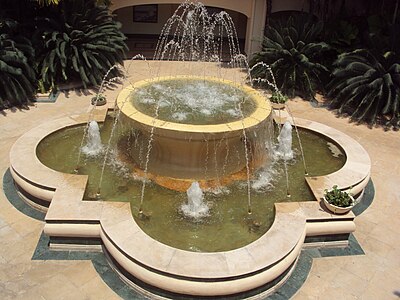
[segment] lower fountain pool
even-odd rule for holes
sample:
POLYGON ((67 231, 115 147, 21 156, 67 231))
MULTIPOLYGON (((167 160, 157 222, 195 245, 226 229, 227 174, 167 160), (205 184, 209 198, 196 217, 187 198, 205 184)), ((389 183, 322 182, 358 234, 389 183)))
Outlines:
MULTIPOLYGON (((187 192, 172 189, 177 182, 169 178, 160 178, 156 176, 148 180, 143 206, 144 216, 138 216, 142 183, 141 172, 134 163, 125 159, 118 144, 118 135, 110 141, 113 146, 107 162, 101 187, 101 199, 96 199, 104 156, 104 151, 96 155, 83 154, 78 173, 89 175, 89 180, 83 200, 112 201, 130 202, 133 217, 140 227, 151 237, 165 244, 184 250, 204 252, 226 251, 239 248, 256 240, 270 228, 274 219, 274 202, 311 201, 315 200, 304 179, 304 168, 299 149, 298 139, 294 135, 293 140, 294 159, 288 161, 290 197, 287 197, 287 187, 282 160, 273 159, 269 166, 254 173, 251 177, 251 197, 252 215, 247 214, 247 178, 236 173, 226 180, 220 180, 226 185, 203 188, 204 203, 209 207, 208 213, 200 218, 187 217, 182 211, 182 205, 187 203, 187 192)), ((61 130, 50 135, 41 141, 37 148, 37 156, 42 163, 55 170, 66 173, 74 173, 85 126, 82 125, 61 130)), ((328 174, 341 168, 345 161, 345 157, 331 140, 310 131, 299 129, 309 176, 316 176, 328 174)), ((109 138, 114 118, 108 115, 104 124, 100 124, 101 140, 105 143, 109 138)))

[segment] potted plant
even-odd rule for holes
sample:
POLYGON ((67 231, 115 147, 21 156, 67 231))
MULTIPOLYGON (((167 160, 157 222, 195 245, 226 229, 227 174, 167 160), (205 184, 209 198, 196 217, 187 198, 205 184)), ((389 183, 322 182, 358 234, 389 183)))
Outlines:
POLYGON ((100 106, 105 105, 107 101, 106 102, 106 97, 102 94, 100 93, 98 94, 93 97, 92 96, 91 103, 93 105, 100 106))
POLYGON ((288 101, 288 97, 284 95, 279 91, 276 91, 272 93, 272 95, 269 99, 271 102, 273 108, 276 109, 282 109, 285 107, 285 103, 288 101))
POLYGON ((346 213, 352 209, 355 204, 355 200, 351 194, 345 191, 338 189, 337 185, 335 185, 329 190, 325 189, 324 198, 323 198, 325 206, 332 212, 336 214, 342 214, 346 213))

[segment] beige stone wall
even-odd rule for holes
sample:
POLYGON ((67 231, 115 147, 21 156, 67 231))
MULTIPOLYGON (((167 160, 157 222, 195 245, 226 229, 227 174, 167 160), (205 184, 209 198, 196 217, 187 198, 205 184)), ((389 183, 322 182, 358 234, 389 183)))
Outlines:
MULTIPOLYGON (((266 0, 203 0, 202 3, 207 6, 216 7, 234 11, 244 15, 247 17, 247 24, 242 24, 244 17, 237 18, 241 25, 237 26, 239 38, 243 38, 246 37, 245 44, 245 53, 250 56, 261 49, 261 44, 263 36, 266 14, 266 0)), ((132 12, 131 7, 135 5, 153 4, 166 5, 171 8, 174 6, 170 4, 181 4, 183 0, 120 0, 118 1, 114 1, 110 8, 111 11, 120 15, 116 18, 124 24, 123 32, 128 33, 153 34, 159 34, 163 25, 164 14, 168 11, 167 7, 160 6, 163 10, 162 14, 159 13, 159 23, 154 24, 148 23, 141 23, 136 30, 135 27, 131 33, 130 30, 130 26, 125 24, 134 24, 130 15, 132 12)))

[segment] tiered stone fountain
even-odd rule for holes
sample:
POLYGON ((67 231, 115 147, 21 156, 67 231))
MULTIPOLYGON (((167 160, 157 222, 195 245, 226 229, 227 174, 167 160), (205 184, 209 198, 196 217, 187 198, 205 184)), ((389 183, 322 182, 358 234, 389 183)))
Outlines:
MULTIPOLYGON (((56 171, 44 165, 36 153, 40 143, 52 134, 88 122, 104 123, 108 109, 97 108, 85 115, 73 116, 45 123, 27 132, 16 142, 10 152, 11 172, 18 188, 30 204, 47 211, 44 232, 50 236, 50 246, 69 249, 74 246, 100 249, 109 257, 110 263, 133 286, 139 290, 153 286, 146 294, 156 298, 160 289, 167 292, 173 298, 175 294, 195 296, 265 296, 283 283, 293 269, 307 237, 321 238, 321 244, 314 242, 313 246, 320 246, 327 235, 335 238, 335 246, 347 244, 347 236, 355 230, 353 213, 337 216, 323 209, 320 202, 324 189, 336 184, 343 190, 351 188, 356 197, 360 198, 369 179, 371 165, 368 154, 358 143, 343 133, 322 124, 289 116, 284 110, 276 115, 263 95, 239 80, 229 80, 219 75, 231 72, 233 79, 238 78, 238 68, 246 65, 238 50, 234 30, 225 12, 210 17, 203 5, 184 2, 167 23, 161 36, 156 58, 164 59, 191 60, 184 65, 193 70, 203 65, 201 75, 173 74, 166 78, 159 75, 162 71, 182 62, 169 62, 155 61, 156 75, 150 78, 141 78, 123 89, 119 94, 115 114, 120 115, 122 139, 144 145, 140 153, 131 148, 126 154, 135 166, 142 181, 140 211, 128 202, 84 201, 85 188, 88 184, 88 176, 56 171), (334 142, 347 158, 340 170, 324 176, 306 176, 306 181, 314 196, 314 201, 275 203, 275 216, 272 226, 253 241, 238 248, 216 252, 188 251, 164 244, 146 234, 140 226, 138 216, 144 222, 156 222, 156 217, 142 209, 147 182, 152 178, 167 177, 185 184, 184 192, 190 186, 188 193, 191 202, 179 207, 190 216, 193 211, 198 211, 197 217, 212 215, 202 202, 204 197, 201 185, 232 174, 243 173, 248 193, 244 192, 243 199, 249 206, 243 212, 245 225, 249 232, 257 229, 260 224, 247 216, 251 212, 250 183, 252 174, 271 160, 265 129, 272 123, 272 117, 278 125, 287 122, 317 133, 334 142), (235 95, 245 95, 249 100, 233 102, 232 119, 197 124, 184 121, 185 113, 171 114, 174 119, 163 119, 161 100, 156 100, 150 114, 130 100, 142 89, 168 81, 182 81, 187 83, 192 80, 227 86, 236 90, 235 95), (232 70, 219 69, 221 50, 210 35, 217 24, 229 24, 225 28, 229 34, 232 70), (169 40, 172 31, 179 24, 184 25, 177 40, 169 40), (194 34, 200 23, 204 27, 202 33, 194 34), (246 101, 252 104, 248 111, 241 105, 246 101), (198 44, 189 43, 200 37, 205 38, 198 44), (237 155, 233 159, 227 149, 234 150, 237 155), (209 71, 211 63, 216 71, 210 76, 209 71), (98 241, 88 246, 87 239, 98 241)), ((106 145, 100 147, 88 146, 83 151, 108 152, 106 145)), ((284 158, 289 159, 290 149, 281 144, 284 158)))

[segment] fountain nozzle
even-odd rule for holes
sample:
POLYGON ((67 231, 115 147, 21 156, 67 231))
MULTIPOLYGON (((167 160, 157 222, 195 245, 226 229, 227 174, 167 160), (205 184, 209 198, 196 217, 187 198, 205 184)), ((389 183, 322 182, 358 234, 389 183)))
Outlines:
POLYGON ((100 199, 100 194, 101 196, 100 192, 100 189, 98 189, 96 195, 96 199, 100 199))
POLYGON ((139 208, 138 216, 140 220, 145 221, 149 221, 151 216, 151 214, 145 214, 143 211, 142 207, 139 208))
POLYGON ((291 196, 290 192, 288 190, 287 194, 287 198, 290 198, 291 196))
POLYGON ((76 174, 78 174, 79 170, 79 166, 76 166, 73 172, 76 174))
POLYGON ((250 207, 248 209, 248 215, 251 215, 252 213, 252 211, 250 207))

